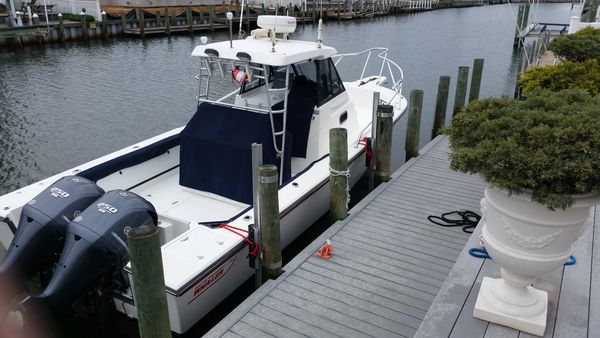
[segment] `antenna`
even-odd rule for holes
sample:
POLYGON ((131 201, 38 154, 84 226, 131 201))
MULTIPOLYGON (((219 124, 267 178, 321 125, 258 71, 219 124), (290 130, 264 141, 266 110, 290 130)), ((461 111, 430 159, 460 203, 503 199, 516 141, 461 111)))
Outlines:
POLYGON ((243 33, 242 35, 243 29, 242 31, 243 23, 243 17, 245 4, 244 0, 242 0, 241 4, 240 15, 239 30, 238 35, 238 39, 242 39, 243 33))
POLYGON ((281 6, 281 0, 278 1, 280 2, 276 5, 275 14, 275 21, 272 33, 271 32, 272 51, 273 52, 275 52, 276 37, 277 25, 278 11, 281 6))
POLYGON ((230 48, 233 48, 232 43, 232 25, 233 13, 231 12, 227 12, 226 15, 227 20, 229 28, 230 42, 230 48))
POLYGON ((322 19, 319 19, 318 25, 317 38, 317 46, 318 48, 322 48, 322 44, 323 38, 322 40, 323 28, 323 24, 322 19))

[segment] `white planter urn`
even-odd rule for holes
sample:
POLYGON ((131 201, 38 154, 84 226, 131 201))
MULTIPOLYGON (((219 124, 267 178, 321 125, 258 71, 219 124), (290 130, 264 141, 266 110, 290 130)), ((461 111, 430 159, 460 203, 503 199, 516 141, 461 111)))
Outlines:
POLYGON ((547 292, 531 287, 535 278, 557 269, 569 259, 574 242, 579 238, 586 228, 590 214, 590 208, 600 202, 599 195, 586 195, 574 196, 575 202, 571 208, 551 210, 540 204, 531 201, 531 195, 527 193, 509 196, 507 192, 488 185, 485 191, 485 197, 482 201, 482 217, 483 221, 482 238, 485 248, 494 261, 501 266, 501 278, 495 279, 484 276, 478 296, 473 315, 477 318, 507 326, 536 335, 542 336, 545 332, 548 302, 547 292))

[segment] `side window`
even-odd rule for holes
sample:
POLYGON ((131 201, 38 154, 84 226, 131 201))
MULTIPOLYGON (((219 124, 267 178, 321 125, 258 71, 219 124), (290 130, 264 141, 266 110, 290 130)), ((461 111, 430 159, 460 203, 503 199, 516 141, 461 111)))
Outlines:
POLYGON ((331 59, 328 59, 315 61, 317 73, 318 95, 318 107, 345 91, 342 81, 331 59))
POLYGON ((317 79, 317 70, 315 62, 310 60, 308 61, 303 61, 293 65, 296 76, 304 76, 309 81, 313 81, 316 85, 317 79))

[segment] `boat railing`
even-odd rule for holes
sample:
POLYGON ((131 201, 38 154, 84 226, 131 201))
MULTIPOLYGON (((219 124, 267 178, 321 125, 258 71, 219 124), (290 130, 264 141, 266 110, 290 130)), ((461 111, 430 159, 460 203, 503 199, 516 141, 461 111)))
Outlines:
POLYGON ((359 79, 363 79, 371 61, 372 65, 380 62, 378 75, 380 78, 377 83, 378 85, 383 83, 382 77, 386 71, 385 75, 388 75, 392 84, 391 89, 397 92, 397 94, 401 94, 404 76, 402 68, 394 61, 388 58, 389 49, 382 47, 375 47, 360 52, 339 54, 333 56, 336 68, 342 60, 346 58, 356 59, 356 57, 360 57, 366 55, 366 59, 363 66, 359 79), (371 60, 375 58, 375 62, 371 60), (376 56, 372 58, 373 54, 376 56))

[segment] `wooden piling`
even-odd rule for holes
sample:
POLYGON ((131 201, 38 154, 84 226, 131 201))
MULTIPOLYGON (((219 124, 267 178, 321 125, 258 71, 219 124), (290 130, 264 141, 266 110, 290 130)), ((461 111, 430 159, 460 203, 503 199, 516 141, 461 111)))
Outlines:
POLYGON ((330 219, 333 221, 341 220, 347 217, 348 213, 348 194, 349 189, 348 164, 348 154, 347 131, 345 128, 333 128, 329 130, 330 169, 330 219))
POLYGON ((520 40, 519 35, 522 30, 523 29, 522 24, 524 9, 524 5, 520 4, 518 8, 517 21, 516 27, 515 30, 515 35, 513 45, 513 47, 519 47, 520 43, 520 40))
POLYGON ((84 14, 81 14, 80 17, 80 22, 81 26, 82 36, 84 40, 88 40, 88 38, 89 38, 87 25, 86 18, 84 14))
POLYGON ((338 2, 337 11, 337 19, 338 23, 340 22, 340 18, 341 6, 341 2, 338 2))
POLYGON ((457 84, 453 108, 453 117, 462 109, 465 104, 467 87, 468 80, 469 66, 460 66, 458 70, 457 84))
POLYGON ((190 34, 193 34, 193 19, 192 8, 191 6, 187 6, 186 9, 186 20, 190 34))
POLYGON ((469 97, 468 102, 471 102, 479 99, 482 75, 484 64, 484 59, 480 58, 474 59, 473 68, 469 93, 469 97))
POLYGON ((250 35, 251 26, 250 13, 250 7, 247 3, 246 8, 246 29, 247 35, 250 35))
POLYGON ((125 29, 129 28, 128 27, 127 19, 125 13, 122 13, 120 17, 121 21, 121 33, 123 33, 125 29))
POLYGON ((157 11, 155 16, 156 24, 157 27, 161 27, 162 26, 161 19, 160 11, 157 11))
POLYGON ((438 89, 436 101, 435 114, 434 122, 432 130, 431 138, 432 140, 438 135, 439 131, 445 124, 446 114, 447 110, 448 98, 450 82, 450 76, 440 76, 438 85, 438 89))
POLYGON ((209 8, 209 19, 210 29, 211 33, 214 33, 214 27, 215 11, 215 7, 214 5, 210 5, 209 8))
POLYGON ((377 155, 375 159, 375 167, 374 174, 375 184, 377 185, 383 182, 389 181, 391 174, 391 152, 392 140, 393 118, 394 113, 392 105, 380 105, 377 107, 376 130, 376 143, 377 155))
POLYGON ((141 37, 144 38, 145 36, 145 30, 144 13, 142 9, 143 8, 138 7, 136 11, 138 21, 138 25, 141 37))
POLYGON ((102 15, 101 30, 101 36, 104 40, 105 39, 108 37, 108 31, 107 18, 107 14, 104 12, 102 12, 101 17, 102 15))
POLYGON ((529 2, 525 2, 524 5, 524 10, 522 20, 522 29, 525 29, 528 25, 529 15, 531 6, 529 2))
POLYGON ((64 42, 65 40, 64 21, 63 15, 60 13, 58 14, 59 26, 59 38, 61 42, 64 42))
POLYGON ((171 22, 170 22, 171 20, 168 8, 168 6, 165 6, 165 31, 168 36, 170 36, 171 31, 170 30, 171 22))
POLYGON ((266 279, 275 279, 282 273, 282 263, 280 233, 279 205, 278 200, 278 183, 279 179, 277 167, 271 164, 259 166, 258 172, 259 174, 259 196, 260 230, 262 246, 261 250, 262 254, 262 270, 263 282, 266 279))
POLYGON ((421 116, 423 100, 423 90, 413 90, 410 95, 409 112, 405 145, 406 154, 405 161, 407 161, 419 155, 419 140, 421 116))
POLYGON ((144 225, 130 230, 127 235, 129 256, 131 263, 135 307, 137 308, 140 338, 171 338, 169 315, 166 297, 160 240, 158 226, 144 225))

